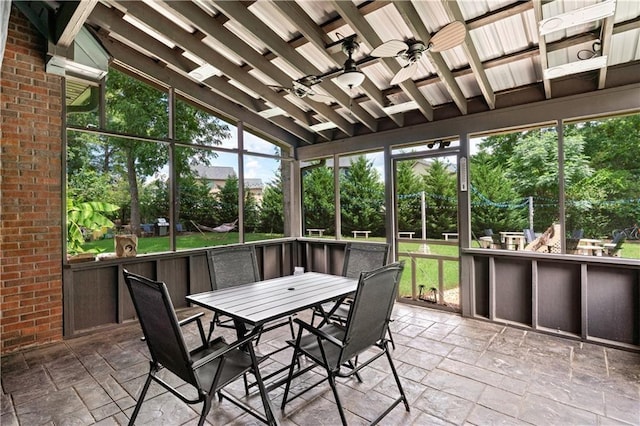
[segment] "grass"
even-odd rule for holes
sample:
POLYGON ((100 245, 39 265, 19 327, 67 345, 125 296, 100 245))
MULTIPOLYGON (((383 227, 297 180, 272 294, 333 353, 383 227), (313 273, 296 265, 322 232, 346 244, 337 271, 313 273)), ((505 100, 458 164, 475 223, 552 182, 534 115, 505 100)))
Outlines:
MULTIPOLYGON (((405 260, 405 269, 401 279, 399 292, 401 297, 412 295, 412 269, 415 269, 416 279, 416 296, 419 292, 419 285, 425 285, 423 293, 426 297, 431 287, 438 288, 439 278, 438 259, 410 258, 411 257, 401 255, 399 260, 405 260)), ((443 285, 445 291, 459 286, 459 262, 451 260, 442 260, 443 274, 443 285)), ((436 256, 459 257, 459 247, 452 245, 441 245, 431 241, 428 245, 429 255, 436 256)), ((420 243, 401 243, 399 247, 399 252, 422 253, 420 243)))
MULTIPOLYGON (((215 234, 185 233, 176 237, 176 244, 178 250, 201 248, 221 245, 239 243, 239 237, 238 232, 230 232, 223 234, 215 234)), ((169 251, 169 236, 151 237, 138 238, 138 245, 137 254, 145 254, 169 251)), ((85 243, 82 249, 89 250, 96 250, 99 252, 114 252, 114 239, 103 239, 85 243)), ((254 233, 246 233, 245 237, 248 242, 280 238, 284 236, 280 234, 254 233)))

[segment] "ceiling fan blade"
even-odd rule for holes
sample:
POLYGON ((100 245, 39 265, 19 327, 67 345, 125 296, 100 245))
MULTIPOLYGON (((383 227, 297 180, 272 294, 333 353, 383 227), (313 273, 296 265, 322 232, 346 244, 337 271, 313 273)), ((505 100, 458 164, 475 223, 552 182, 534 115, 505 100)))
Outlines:
POLYGON ((291 93, 291 88, 286 87, 277 85, 267 85, 268 87, 273 89, 277 91, 285 91, 289 93, 291 93))
POLYGON ((462 22, 454 21, 444 27, 439 31, 430 39, 428 51, 439 52, 451 49, 463 43, 466 36, 466 27, 462 22))
POLYGON ((316 102, 330 102, 330 103, 334 101, 334 98, 328 95, 313 92, 309 92, 306 96, 312 100, 316 102))
POLYGON ((412 62, 398 71, 391 81, 389 85, 395 85, 400 83, 412 77, 415 73, 418 67, 418 62, 412 62))
POLYGON ((408 45, 404 42, 400 40, 390 40, 377 47, 371 51, 370 56, 377 57, 394 57, 408 49, 408 45))

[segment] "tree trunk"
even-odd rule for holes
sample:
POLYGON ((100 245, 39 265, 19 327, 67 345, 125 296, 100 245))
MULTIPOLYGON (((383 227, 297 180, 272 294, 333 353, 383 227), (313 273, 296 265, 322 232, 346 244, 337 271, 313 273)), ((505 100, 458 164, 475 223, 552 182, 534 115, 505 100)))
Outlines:
POLYGON ((137 175, 135 167, 135 160, 131 148, 127 153, 127 175, 130 191, 131 200, 130 207, 130 220, 131 232, 137 236, 141 236, 140 223, 140 210, 139 195, 137 181, 137 175))

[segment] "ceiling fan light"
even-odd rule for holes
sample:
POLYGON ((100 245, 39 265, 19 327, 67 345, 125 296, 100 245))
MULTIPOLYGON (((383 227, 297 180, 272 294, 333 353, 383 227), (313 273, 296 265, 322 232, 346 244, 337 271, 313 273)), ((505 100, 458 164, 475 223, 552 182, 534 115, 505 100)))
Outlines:
POLYGON ((346 70, 335 78, 336 83, 343 87, 351 89, 351 88, 358 87, 364 82, 365 76, 362 72, 356 69, 351 70, 346 70))

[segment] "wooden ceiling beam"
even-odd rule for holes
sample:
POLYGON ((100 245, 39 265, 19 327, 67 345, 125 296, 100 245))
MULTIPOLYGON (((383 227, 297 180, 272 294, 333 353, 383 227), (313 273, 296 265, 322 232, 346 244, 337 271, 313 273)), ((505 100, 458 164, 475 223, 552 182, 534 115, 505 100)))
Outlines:
MULTIPOLYGON (((472 41, 468 30, 462 47, 466 54, 471 68, 472 69, 477 82, 486 102, 490 109, 495 109, 495 94, 484 69, 476 48, 472 41)), ((443 4, 452 16, 454 20, 464 23, 465 22, 460 8, 457 2, 443 1, 443 4)))
POLYGON ((122 64, 125 68, 135 69, 137 73, 147 75, 154 80, 163 82, 167 87, 173 87, 183 96, 195 100, 200 104, 207 107, 209 111, 229 122, 242 121, 246 126, 271 140, 293 146, 299 146, 302 141, 307 141, 311 144, 314 140, 314 135, 310 132, 305 131, 302 127, 296 125, 291 129, 306 136, 301 138, 270 121, 210 90, 203 90, 199 84, 186 78, 179 73, 159 64, 151 58, 141 55, 135 50, 113 39, 103 39, 102 41, 112 54, 117 62, 122 64))
MULTIPOLYGON (((600 56, 609 56, 611 52, 611 47, 612 43, 615 14, 604 19, 601 30, 600 51, 600 56)), ((599 70, 598 85, 598 89, 604 89, 605 87, 608 66, 606 65, 599 70)))
MULTIPOLYGON (((95 12, 91 17, 91 21, 101 24, 107 29, 118 35, 122 39, 144 47, 149 53, 165 62, 186 73, 192 69, 188 60, 174 50, 159 42, 140 30, 117 17, 122 13, 99 4, 95 12)), ((242 105, 250 111, 258 112, 268 108, 264 103, 241 91, 230 84, 225 79, 218 77, 211 77, 202 83, 223 96, 242 105)), ((304 123, 308 123, 308 117, 304 112, 271 90, 267 89, 256 80, 248 76, 242 80, 248 82, 247 86, 250 90, 254 86, 270 92, 268 100, 285 111, 293 117, 304 123)), ((222 58, 218 57, 217 65, 231 69, 238 69, 236 65, 225 59, 225 65, 222 58)), ((192 37, 179 28, 173 28, 164 22, 171 31, 171 34, 180 38, 180 32, 186 38, 192 37)), ((142 12, 137 7, 142 8, 143 3, 136 2, 129 11, 132 15, 142 20, 135 12, 142 12)), ((143 12, 151 20, 147 25, 154 19, 166 20, 166 18, 157 16, 148 10, 143 12)), ((296 134, 304 135, 305 140, 314 139, 309 137, 309 129, 302 132, 298 130, 296 134)), ((183 75, 185 79, 190 80, 187 76, 183 75)), ((212 50, 205 47, 203 49, 212 50)))
MULTIPOLYGON (((539 36, 538 44, 541 72, 542 74, 548 66, 547 48, 545 36, 539 36)), ((534 11, 536 23, 542 21, 542 0, 533 0, 534 6, 534 11)), ((552 95, 551 92, 551 84, 550 80, 543 77, 544 92, 546 99, 550 99, 552 95)))
POLYGON ((98 3, 98 0, 85 0, 81 1, 67 1, 61 2, 60 7, 56 13, 56 17, 54 25, 54 43, 59 46, 67 47, 71 45, 90 14, 98 3))

